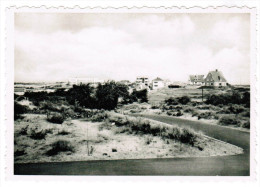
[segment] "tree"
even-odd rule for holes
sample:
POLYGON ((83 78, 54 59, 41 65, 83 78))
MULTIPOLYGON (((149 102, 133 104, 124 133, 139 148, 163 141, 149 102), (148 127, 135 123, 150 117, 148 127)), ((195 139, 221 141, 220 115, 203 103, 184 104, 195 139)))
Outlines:
POLYGON ((93 98, 93 94, 94 88, 89 85, 91 84, 83 84, 81 85, 73 85, 73 88, 69 89, 66 96, 67 101, 71 104, 76 105, 74 104, 78 104, 81 106, 88 108, 95 108, 95 106, 96 102, 94 96, 93 98))
POLYGON ((144 90, 136 91, 138 90, 133 90, 132 95, 131 93, 131 98, 133 102, 137 101, 142 102, 148 102, 147 89, 142 89, 144 90))
POLYGON ((111 110, 117 107, 118 101, 119 96, 124 95, 124 88, 117 85, 115 82, 111 81, 112 82, 107 82, 104 84, 99 84, 97 88, 95 96, 96 96, 97 106, 98 109, 104 109, 111 110))

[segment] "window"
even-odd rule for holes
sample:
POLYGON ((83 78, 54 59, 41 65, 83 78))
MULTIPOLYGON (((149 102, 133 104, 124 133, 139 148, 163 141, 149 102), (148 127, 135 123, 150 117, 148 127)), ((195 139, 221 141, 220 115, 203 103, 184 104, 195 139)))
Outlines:
POLYGON ((223 84, 219 83, 220 86, 223 84))
POLYGON ((213 83, 209 84, 212 85, 213 85, 213 83))

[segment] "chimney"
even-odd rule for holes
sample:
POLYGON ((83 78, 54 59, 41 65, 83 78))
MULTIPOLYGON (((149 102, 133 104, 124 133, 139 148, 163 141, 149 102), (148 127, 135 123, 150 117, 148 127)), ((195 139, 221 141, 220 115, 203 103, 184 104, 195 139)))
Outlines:
POLYGON ((218 69, 216 69, 216 72, 218 72, 218 69))

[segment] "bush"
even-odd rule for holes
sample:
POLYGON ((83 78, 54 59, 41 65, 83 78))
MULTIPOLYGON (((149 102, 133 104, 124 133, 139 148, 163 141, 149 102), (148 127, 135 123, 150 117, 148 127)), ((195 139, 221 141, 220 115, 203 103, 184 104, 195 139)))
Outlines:
POLYGON ((205 119, 212 119, 213 115, 213 113, 211 112, 202 112, 204 113, 200 113, 198 116, 198 120, 202 118, 205 119))
POLYGON ((235 104, 231 105, 228 107, 228 109, 230 112, 231 113, 237 114, 241 113, 245 111, 245 108, 243 106, 235 104))
POLYGON ((14 102, 14 120, 15 120, 23 118, 22 115, 23 114, 27 112, 28 111, 28 107, 20 104, 16 102, 14 102))
POLYGON ((91 117, 90 120, 93 122, 101 122, 108 118, 108 114, 105 112, 100 112, 96 114, 91 117))
POLYGON ((43 110, 47 111, 50 110, 48 111, 60 112, 61 110, 61 108, 49 101, 43 101, 45 102, 40 102, 39 105, 40 105, 40 109, 43 110))
POLYGON ((191 99, 187 96, 182 96, 184 97, 179 97, 178 100, 179 103, 185 105, 191 101, 191 99))
POLYGON ((240 120, 239 120, 234 116, 224 116, 219 119, 219 124, 225 126, 232 125, 236 125, 236 126, 240 125, 240 120))
POLYGON ((30 137, 31 138, 37 140, 45 139, 45 138, 48 133, 47 131, 42 129, 43 130, 39 130, 36 128, 32 129, 31 128, 30 137))
POLYGON ((189 103, 191 101, 189 97, 187 96, 182 96, 184 97, 179 97, 175 98, 171 97, 167 99, 165 99, 165 103, 169 106, 170 105, 179 105, 177 104, 185 105, 189 103))
POLYGON ((194 113, 195 112, 194 108, 189 107, 183 110, 185 111, 183 112, 188 113, 194 113))
POLYGON ((18 133, 21 135, 27 135, 27 133, 29 125, 28 125, 25 127, 21 128, 20 132, 18 133))
POLYGON ((250 129, 250 121, 249 120, 247 121, 242 124, 241 123, 241 127, 250 129))
POLYGON ((138 90, 133 90, 133 91, 130 96, 131 97, 131 101, 134 102, 138 101, 139 102, 143 103, 144 102, 148 102, 148 93, 147 89, 142 89, 144 90, 136 91, 138 90))
POLYGON ((196 140, 197 136, 193 133, 187 129, 182 129, 181 134, 180 132, 180 136, 179 138, 182 143, 186 143, 192 145, 193 147, 196 140))
POLYGON ((168 106, 173 105, 178 105, 178 102, 176 98, 171 97, 167 99, 166 98, 165 102, 168 106))
POLYGON ((59 113, 55 112, 56 113, 48 113, 47 116, 47 121, 51 122, 52 123, 62 124, 63 123, 65 119, 63 115, 59 113))
POLYGON ((61 152, 74 152, 75 150, 73 145, 72 147, 72 145, 69 141, 63 140, 59 140, 57 141, 52 144, 51 145, 51 149, 45 153, 49 156, 51 156, 56 155, 61 152))
POLYGON ((63 129, 64 130, 58 131, 58 135, 66 135, 71 134, 71 133, 63 129))
POLYGON ((231 94, 229 93, 217 95, 211 95, 207 96, 206 104, 218 105, 237 104, 245 104, 246 106, 250 106, 250 93, 245 93, 242 95, 238 92, 233 90, 231 94))
POLYGON ((22 156, 26 154, 25 150, 17 149, 16 149, 14 153, 14 155, 15 157, 22 156))

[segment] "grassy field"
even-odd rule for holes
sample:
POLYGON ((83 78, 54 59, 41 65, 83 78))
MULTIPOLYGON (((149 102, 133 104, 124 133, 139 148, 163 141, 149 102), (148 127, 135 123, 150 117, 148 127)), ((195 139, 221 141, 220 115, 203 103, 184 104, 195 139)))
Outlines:
MULTIPOLYGON (((170 97, 176 97, 189 96, 192 100, 193 101, 201 102, 202 100, 202 90, 197 88, 200 88, 198 87, 193 86, 189 86, 185 88, 172 88, 174 89, 165 88, 157 90, 153 90, 149 92, 148 99, 150 104, 157 104, 164 101, 166 99, 170 97)), ((210 94, 218 94, 225 93, 229 90, 213 89, 203 89, 204 101, 205 99, 205 97, 210 94)))

